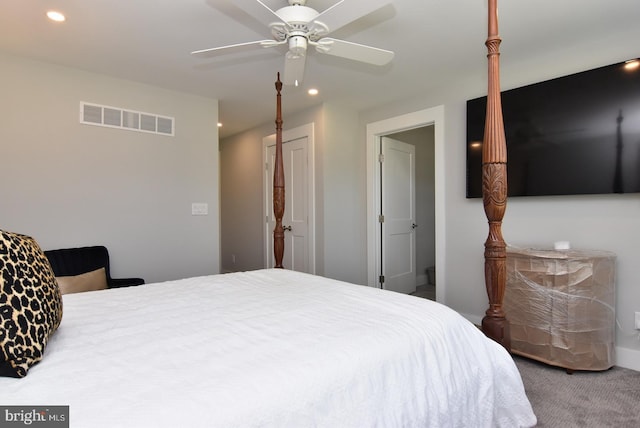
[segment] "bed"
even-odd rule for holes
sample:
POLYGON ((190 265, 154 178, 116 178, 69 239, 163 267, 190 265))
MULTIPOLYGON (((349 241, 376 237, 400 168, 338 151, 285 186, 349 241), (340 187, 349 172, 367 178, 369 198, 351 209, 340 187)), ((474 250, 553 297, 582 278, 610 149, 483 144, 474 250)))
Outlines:
POLYGON ((447 427, 511 427, 532 425, 532 415, 518 372, 507 351, 451 309, 428 300, 282 269, 273 269, 196 278, 125 288, 64 295, 64 322, 50 340, 43 361, 32 367, 24 379, 0 378, 1 405, 49 404, 70 406, 72 427, 447 427))
MULTIPOLYGON (((481 330, 448 307, 425 299, 282 269, 284 192, 281 161, 282 125, 280 102, 281 83, 277 80, 277 142, 274 184, 274 253, 276 268, 192 278, 138 286, 61 295, 46 258, 33 238, 3 232, 0 244, 0 294, 0 348, 5 358, 0 364, 0 378, 0 422, 11 406, 28 410, 29 406, 68 406, 67 426, 87 428, 238 427, 527 427, 537 423, 517 369, 508 351, 508 324, 501 309, 503 289, 500 223, 507 194, 497 185, 506 162, 500 149, 487 151, 487 183, 492 184, 483 198, 491 232, 485 249, 487 287, 490 305, 481 330), (19 328, 33 335, 19 335, 18 340, 40 340, 32 347, 5 340, 19 328), (43 321, 31 329, 33 320, 43 321)), ((489 0, 490 92, 497 90, 491 65, 497 61, 497 26, 494 0, 489 0)), ((493 136, 490 125, 484 144, 496 148, 501 142, 493 136)))

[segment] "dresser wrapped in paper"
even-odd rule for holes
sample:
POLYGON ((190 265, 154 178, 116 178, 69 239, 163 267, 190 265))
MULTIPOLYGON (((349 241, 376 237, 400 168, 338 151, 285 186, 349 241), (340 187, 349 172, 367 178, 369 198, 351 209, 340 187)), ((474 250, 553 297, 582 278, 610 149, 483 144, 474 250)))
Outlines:
POLYGON ((527 357, 570 370, 605 370, 615 365, 615 253, 600 251, 524 249, 509 247, 507 251, 507 279, 504 302, 504 309, 510 324, 512 353, 527 357))

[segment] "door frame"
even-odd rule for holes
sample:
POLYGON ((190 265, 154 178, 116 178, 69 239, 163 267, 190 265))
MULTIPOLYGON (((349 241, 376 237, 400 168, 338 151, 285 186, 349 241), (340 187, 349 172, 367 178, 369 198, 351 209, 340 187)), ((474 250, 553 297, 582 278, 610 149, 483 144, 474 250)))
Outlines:
MULTIPOLYGON (((282 131, 282 140, 283 144, 289 141, 307 137, 307 187, 308 196, 307 200, 308 230, 308 239, 309 273, 316 274, 316 261, 315 242, 316 238, 315 211, 315 158, 314 123, 310 123, 291 129, 282 131)), ((267 173, 273 174, 273 171, 267 171, 268 167, 267 150, 269 146, 276 144, 276 133, 263 137, 262 160, 264 170, 262 187, 263 209, 263 238, 264 260, 264 267, 268 266, 269 259, 273 254, 273 248, 267 248, 269 235, 273 233, 273 230, 268 230, 268 217, 269 201, 267 201, 267 191, 266 187, 268 182, 265 177, 267 173)), ((285 193, 286 191, 286 181, 285 183, 285 193)))
POLYGON ((367 215, 367 269, 368 281, 367 285, 378 288, 379 284, 378 277, 381 271, 381 238, 378 232, 378 215, 381 202, 380 191, 380 175, 378 157, 380 150, 382 136, 421 127, 434 125, 434 160, 435 190, 435 238, 436 260, 436 301, 445 304, 446 289, 445 268, 446 247, 445 242, 446 226, 444 184, 445 180, 444 161, 444 105, 434 107, 366 124, 366 131, 367 215))

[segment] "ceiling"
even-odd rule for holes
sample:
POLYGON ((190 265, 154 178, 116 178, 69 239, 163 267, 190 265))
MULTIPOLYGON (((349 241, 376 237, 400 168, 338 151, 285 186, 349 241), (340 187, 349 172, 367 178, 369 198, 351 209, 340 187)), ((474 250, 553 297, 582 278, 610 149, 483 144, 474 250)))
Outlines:
MULTIPOLYGON (((284 52, 278 48, 264 49, 210 58, 197 58, 189 54, 193 50, 271 38, 268 28, 245 11, 242 5, 255 0, 141 0, 116 2, 112 0, 5 0, 0 3, 0 51, 218 99, 223 138, 275 119, 275 74, 283 70, 284 52), (48 9, 60 10, 68 17, 64 23, 53 23, 44 16, 48 9)), ((358 63, 309 51, 304 81, 299 87, 285 86, 283 93, 283 115, 330 100, 343 102, 362 110, 429 93, 439 87, 457 82, 486 81, 486 0, 391 0, 380 9, 332 33, 332 37, 395 51, 395 57, 390 64, 380 67, 358 63), (321 93, 311 98, 306 92, 309 87, 316 87, 321 93)), ((539 80, 624 60, 640 54, 640 3, 636 0, 563 0, 503 1, 499 2, 500 15, 501 55, 503 82, 518 83, 539 80)), ((338 0, 308 0, 307 6, 322 12, 338 0)), ((262 0, 273 10, 286 6, 286 0, 262 0)))

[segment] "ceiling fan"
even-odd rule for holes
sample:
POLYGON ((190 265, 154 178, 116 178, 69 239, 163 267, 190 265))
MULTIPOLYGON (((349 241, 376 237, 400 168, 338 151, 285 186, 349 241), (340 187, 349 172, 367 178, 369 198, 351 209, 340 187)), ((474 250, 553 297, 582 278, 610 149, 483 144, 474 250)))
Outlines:
POLYGON ((333 38, 325 37, 330 33, 380 8, 390 0, 342 0, 320 13, 306 5, 306 0, 288 0, 289 5, 274 11, 260 0, 235 0, 235 4, 240 5, 250 14, 262 22, 268 23, 273 39, 255 41, 193 51, 192 55, 205 56, 223 54, 261 47, 273 47, 287 44, 288 48, 285 58, 283 84, 297 86, 303 80, 308 45, 315 47, 317 52, 375 65, 385 65, 392 60, 395 52, 333 38))

